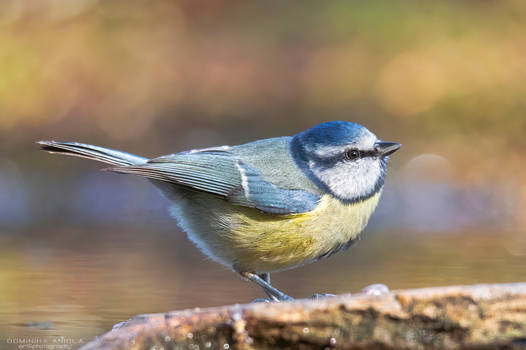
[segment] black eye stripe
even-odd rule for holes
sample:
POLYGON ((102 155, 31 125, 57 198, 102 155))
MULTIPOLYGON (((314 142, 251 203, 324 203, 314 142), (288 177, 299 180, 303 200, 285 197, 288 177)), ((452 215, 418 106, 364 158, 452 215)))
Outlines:
POLYGON ((349 149, 344 152, 344 158, 348 160, 355 160, 361 158, 372 157, 376 157, 378 156, 378 152, 374 150, 368 150, 364 151, 364 150, 353 149, 349 149), (352 155, 350 154, 355 151, 356 151, 358 152, 358 156, 352 155))
POLYGON ((360 154, 361 158, 368 157, 375 157, 379 154, 376 151, 372 150, 367 150, 369 151, 360 151, 360 154))

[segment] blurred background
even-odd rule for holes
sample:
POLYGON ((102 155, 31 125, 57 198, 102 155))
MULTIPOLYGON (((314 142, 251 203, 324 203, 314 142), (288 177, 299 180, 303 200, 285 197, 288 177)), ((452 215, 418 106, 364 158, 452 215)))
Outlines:
POLYGON ((526 258, 526 3, 521 0, 424 2, 404 1, 293 1, 285 2, 134 0, 4 0, 0 2, 0 332, 0 347, 16 348, 11 337, 64 337, 80 344, 136 314, 246 302, 262 296, 260 289, 205 258, 186 238, 167 214, 167 203, 145 179, 99 172, 100 164, 77 159, 51 156, 39 151, 35 141, 43 139, 73 140, 111 147, 149 157, 201 147, 248 142, 255 139, 294 134, 321 122, 338 119, 362 123, 384 140, 401 142, 405 146, 392 157, 384 196, 360 243, 349 251, 300 269, 272 275, 274 284, 294 297, 306 297, 317 292, 355 292, 372 283, 386 283, 391 289, 456 284, 511 282, 524 280, 526 258))

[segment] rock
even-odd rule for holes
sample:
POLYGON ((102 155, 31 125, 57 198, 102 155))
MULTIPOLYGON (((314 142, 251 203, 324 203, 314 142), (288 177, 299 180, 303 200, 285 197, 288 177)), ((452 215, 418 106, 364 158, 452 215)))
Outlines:
POLYGON ((281 303, 260 303, 189 310, 137 316, 116 326, 113 330, 85 345, 81 350, 103 349, 310 349, 526 349, 526 283, 459 286, 394 291, 376 295, 359 294, 281 303))

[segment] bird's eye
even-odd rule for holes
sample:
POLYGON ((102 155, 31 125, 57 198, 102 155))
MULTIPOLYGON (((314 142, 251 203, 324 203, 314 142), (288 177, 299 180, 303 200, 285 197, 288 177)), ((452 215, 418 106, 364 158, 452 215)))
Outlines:
POLYGON ((345 155, 348 160, 355 160, 359 158, 360 156, 360 152, 358 150, 354 149, 353 149, 346 152, 345 155))

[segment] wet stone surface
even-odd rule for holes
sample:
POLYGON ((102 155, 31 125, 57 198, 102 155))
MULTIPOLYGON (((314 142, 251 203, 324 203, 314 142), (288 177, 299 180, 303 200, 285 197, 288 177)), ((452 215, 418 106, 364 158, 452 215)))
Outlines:
POLYGON ((280 303, 260 303, 181 311, 138 316, 115 326, 113 330, 85 345, 82 350, 101 349, 291 349, 471 349, 523 349, 526 337, 526 283, 463 286, 394 291, 388 292, 381 285, 354 295, 343 295, 312 300, 306 299, 280 303))

